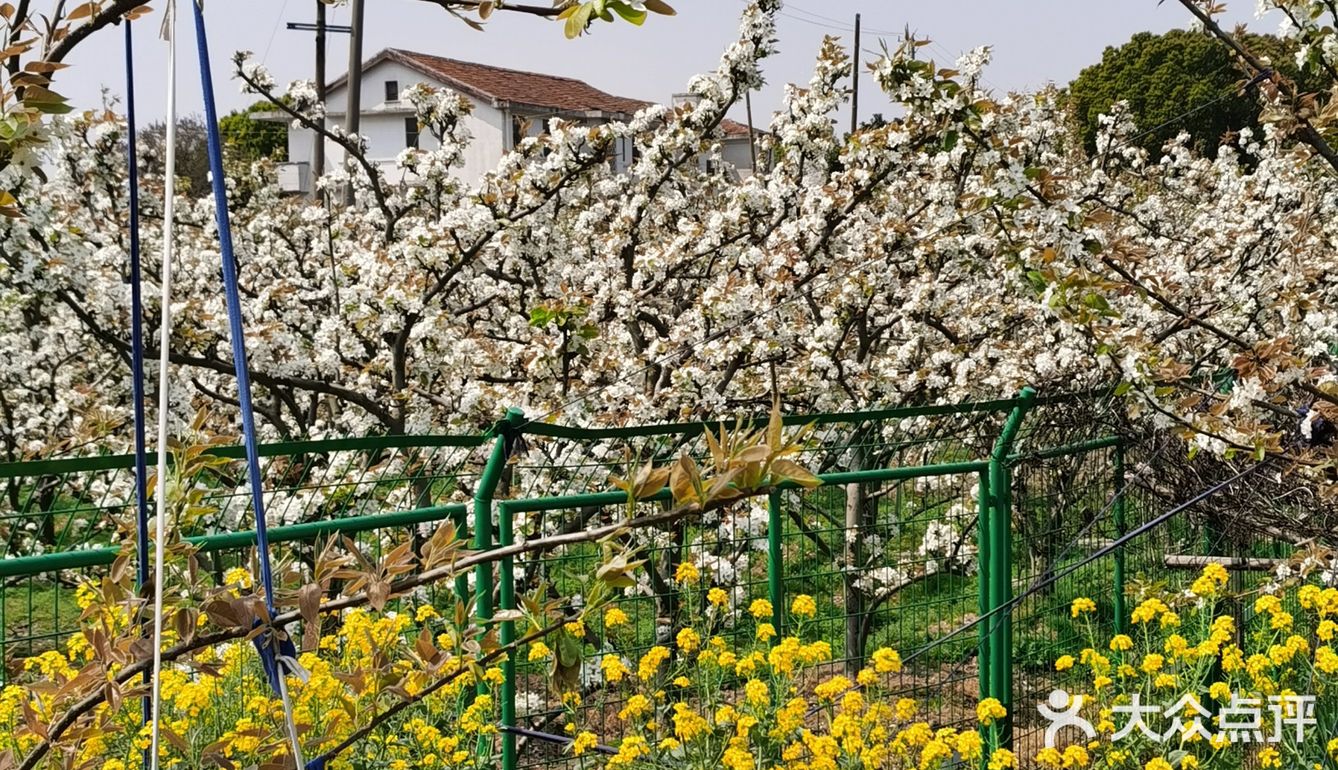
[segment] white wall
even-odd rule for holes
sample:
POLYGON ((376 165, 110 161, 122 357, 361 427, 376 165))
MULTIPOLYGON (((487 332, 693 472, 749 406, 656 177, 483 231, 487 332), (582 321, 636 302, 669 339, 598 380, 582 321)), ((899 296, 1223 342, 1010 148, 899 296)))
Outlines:
MULTIPOLYGON (((382 61, 364 72, 361 95, 362 100, 359 132, 368 139, 368 159, 384 166, 391 165, 405 146, 405 119, 414 116, 408 102, 386 102, 385 80, 397 80, 400 92, 409 86, 424 82, 440 87, 440 83, 433 82, 416 71, 392 61, 382 61)), ((488 103, 467 96, 473 104, 474 110, 464 121, 473 139, 465 153, 463 167, 456 173, 460 179, 472 182, 494 168, 509 144, 508 118, 504 112, 488 103)), ((288 138, 289 160, 294 161, 312 161, 314 149, 314 131, 290 128, 288 138)), ((327 94, 327 112, 331 114, 330 123, 343 126, 347 99, 347 90, 341 86, 327 94)), ((330 168, 342 163, 344 152, 337 144, 326 142, 326 168, 330 168)), ((437 147, 436 139, 425 131, 419 138, 419 148, 430 149, 437 147)))
MULTIPOLYGON (((407 102, 386 102, 385 81, 396 80, 401 93, 409 86, 423 82, 439 87, 443 85, 397 62, 384 60, 364 71, 361 92, 361 114, 359 132, 369 139, 369 159, 381 165, 391 179, 398 179, 393 167, 395 159, 405 147, 405 118, 414 115, 407 102)), ((488 171, 493 170, 504 153, 511 148, 512 116, 510 110, 467 96, 473 104, 474 110, 464 121, 473 139, 464 154, 463 166, 456 171, 456 177, 471 184, 488 171)), ((724 160, 737 168, 741 176, 749 176, 752 166, 746 138, 731 138, 723 142, 722 152, 724 160)), ((295 162, 312 160, 315 136, 310 130, 290 128, 288 138, 289 160, 295 162)), ((329 122, 343 125, 346 102, 346 88, 333 89, 327 97, 327 110, 332 116, 329 122)), ((632 162, 632 140, 619 140, 613 159, 613 170, 622 171, 632 162)), ((326 142, 326 169, 339 167, 345 154, 336 144, 326 142)), ((528 135, 537 135, 547 131, 549 113, 531 117, 528 135)), ((425 132, 419 139, 419 148, 430 149, 436 147, 436 140, 425 132)), ((601 120, 587 119, 581 123, 591 126, 599 124, 601 120)))
POLYGON ((734 166, 741 178, 746 178, 753 173, 753 165, 747 137, 725 139, 721 145, 721 156, 724 161, 734 166))

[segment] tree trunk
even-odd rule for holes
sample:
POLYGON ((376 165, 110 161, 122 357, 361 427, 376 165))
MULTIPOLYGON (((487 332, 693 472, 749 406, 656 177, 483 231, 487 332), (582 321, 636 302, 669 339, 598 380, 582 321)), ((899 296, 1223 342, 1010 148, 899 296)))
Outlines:
MULTIPOLYGON (((846 486, 844 547, 843 553, 844 604, 846 622, 845 639, 845 665, 847 673, 856 673, 863 664, 864 652, 864 630, 863 614, 867 598, 855 583, 864 572, 863 536, 865 527, 865 510, 868 500, 864 483, 854 483, 846 486)), ((857 454, 852 470, 863 470, 864 461, 863 451, 857 454)))

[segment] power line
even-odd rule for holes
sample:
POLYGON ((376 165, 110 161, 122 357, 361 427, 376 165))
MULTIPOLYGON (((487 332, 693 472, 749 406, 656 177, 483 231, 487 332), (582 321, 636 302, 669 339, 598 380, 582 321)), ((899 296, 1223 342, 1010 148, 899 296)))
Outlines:
MULTIPOLYGON (((810 17, 828 22, 838 26, 849 26, 845 20, 809 11, 799 6, 791 0, 786 6, 785 10, 802 14, 810 17)), ((894 35, 899 33, 872 28, 865 27, 864 31, 879 35, 894 35)))
POLYGON ((779 11, 777 15, 796 21, 812 25, 818 27, 849 34, 853 34, 853 27, 836 25, 825 22, 812 20, 791 14, 785 11, 779 11))
POLYGON ((267 63, 267 58, 280 26, 283 22, 283 18, 286 11, 288 0, 283 0, 280 10, 273 29, 261 58, 261 64, 267 63))

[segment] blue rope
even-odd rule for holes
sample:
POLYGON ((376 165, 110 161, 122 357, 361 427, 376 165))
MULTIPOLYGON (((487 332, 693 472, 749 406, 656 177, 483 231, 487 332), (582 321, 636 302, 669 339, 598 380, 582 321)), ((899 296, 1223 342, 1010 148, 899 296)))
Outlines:
MULTIPOLYGON (((146 431, 144 380, 143 307, 141 288, 141 262, 139 212, 139 183, 137 159, 132 24, 128 19, 124 23, 124 37, 126 80, 128 194, 129 204, 129 235, 131 295, 132 383, 137 525, 137 586, 142 588, 150 580, 147 486, 146 431)), ((142 700, 143 720, 146 725, 151 719, 151 697, 146 695, 142 700)), ((151 673, 146 670, 142 680, 150 684, 151 673)), ((144 767, 148 766, 147 752, 144 767)))
MULTIPOLYGON (((260 565, 260 576, 265 595, 265 603, 270 617, 275 616, 274 591, 263 497, 263 486, 259 463, 238 285, 237 269, 230 227, 219 128, 201 0, 190 0, 193 10, 208 142, 208 155, 222 263, 222 272, 233 358, 238 387, 238 403, 241 416, 249 482, 256 529, 256 543, 260 565)), ((274 643, 269 634, 263 634, 255 639, 270 685, 278 692, 280 672, 274 643)), ((295 656, 295 648, 289 638, 279 643, 281 655, 295 656)))

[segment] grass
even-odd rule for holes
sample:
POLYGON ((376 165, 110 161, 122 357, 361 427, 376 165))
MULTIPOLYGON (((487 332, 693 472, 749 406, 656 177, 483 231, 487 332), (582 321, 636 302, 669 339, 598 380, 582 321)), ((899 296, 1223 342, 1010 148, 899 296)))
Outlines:
POLYGON ((3 596, 4 624, 4 650, 7 670, 19 659, 53 649, 63 644, 64 636, 77 628, 80 611, 74 599, 74 588, 48 583, 29 582, 0 589, 3 596))

